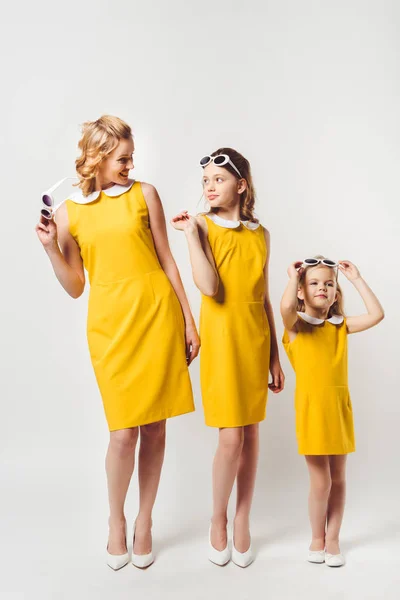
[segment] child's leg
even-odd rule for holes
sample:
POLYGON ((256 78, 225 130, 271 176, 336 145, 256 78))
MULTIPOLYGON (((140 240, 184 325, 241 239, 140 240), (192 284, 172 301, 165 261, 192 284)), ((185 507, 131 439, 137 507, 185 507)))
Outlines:
POLYGON ((213 465, 213 511, 211 535, 211 542, 215 549, 222 551, 226 546, 227 540, 226 526, 227 524, 227 510, 229 499, 237 472, 244 439, 243 427, 236 428, 223 428, 219 430, 219 442, 213 465))
POLYGON ((325 546, 325 531, 327 515, 328 501, 331 489, 331 480, 329 460, 329 456, 319 456, 309 455, 304 458, 306 458, 310 479, 309 506, 309 514, 312 531, 312 541, 310 546, 310 550, 324 550, 325 546))
POLYGON ((259 424, 249 425, 244 427, 244 440, 242 452, 240 457, 237 478, 237 502, 235 519, 234 524, 234 540, 236 549, 240 552, 246 552, 250 545, 249 516, 253 497, 256 475, 259 450, 259 424))
POLYGON ((339 535, 342 522, 345 504, 346 484, 345 474, 346 470, 347 455, 330 456, 330 468, 332 485, 328 503, 326 543, 326 549, 329 554, 340 554, 339 541, 339 535))

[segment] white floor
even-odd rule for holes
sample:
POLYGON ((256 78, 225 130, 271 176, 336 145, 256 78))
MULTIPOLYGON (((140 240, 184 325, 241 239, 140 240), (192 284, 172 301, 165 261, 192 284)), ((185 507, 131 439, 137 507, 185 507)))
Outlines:
MULTIPOLYGON (((3 492, 1 498, 2 526, 0 600, 47 600, 164 599, 168 600, 299 599, 318 600, 327 598, 359 600, 399 599, 400 567, 399 520, 389 508, 386 514, 374 512, 374 501, 348 507, 343 529, 342 548, 347 558, 347 565, 340 569, 331 569, 323 565, 308 564, 305 560, 309 534, 304 506, 293 503, 292 511, 279 511, 280 497, 271 498, 266 509, 260 493, 254 507, 252 529, 256 560, 248 569, 242 570, 231 563, 221 569, 207 561, 208 506, 193 515, 188 506, 189 494, 183 505, 165 503, 161 493, 154 517, 154 546, 156 561, 147 571, 140 571, 130 564, 118 572, 113 572, 104 562, 106 538, 106 498, 102 472, 89 477, 85 467, 76 473, 62 467, 50 481, 45 471, 28 470, 22 479, 15 470, 5 471, 3 492)), ((127 504, 133 508, 127 512, 133 522, 135 501, 133 491, 127 504)))

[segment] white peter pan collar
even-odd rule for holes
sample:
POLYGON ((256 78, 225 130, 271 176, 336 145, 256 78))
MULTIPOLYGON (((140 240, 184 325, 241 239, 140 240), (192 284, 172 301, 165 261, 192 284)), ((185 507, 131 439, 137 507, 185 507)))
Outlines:
POLYGON ((334 315, 328 319, 326 319, 326 320, 313 317, 304 312, 297 312, 298 316, 304 320, 305 321, 311 324, 316 325, 324 323, 326 321, 331 323, 335 325, 341 324, 344 320, 344 317, 341 315, 334 315))
POLYGON ((246 220, 230 220, 224 219, 220 217, 215 213, 208 213, 207 215, 214 223, 223 227, 232 229, 237 228, 242 224, 249 230, 256 230, 260 225, 260 223, 257 223, 246 220))
MULTIPOLYGON (((89 196, 84 196, 81 190, 79 190, 71 195, 67 198, 74 202, 80 204, 85 204, 90 203, 94 201, 98 198, 100 194, 100 190, 95 191, 88 195, 89 196)), ((110 197, 115 197, 121 195, 126 192, 131 188, 135 181, 130 179, 128 185, 123 185, 115 184, 111 187, 107 189, 101 191, 106 195, 110 197)))

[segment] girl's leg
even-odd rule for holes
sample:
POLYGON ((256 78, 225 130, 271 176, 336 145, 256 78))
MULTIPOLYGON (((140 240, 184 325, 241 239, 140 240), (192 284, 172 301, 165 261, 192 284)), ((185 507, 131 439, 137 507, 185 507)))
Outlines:
POLYGON ((140 428, 139 471, 139 496, 140 500, 139 511, 136 521, 134 552, 136 554, 147 554, 151 552, 152 548, 151 525, 152 527, 152 512, 158 489, 165 452, 166 424, 165 420, 142 426, 140 428))
POLYGON ((327 520, 326 547, 327 552, 331 554, 340 554, 339 541, 339 535, 342 522, 345 504, 346 484, 345 474, 346 470, 347 455, 336 455, 329 457, 330 461, 330 469, 332 485, 328 503, 327 520))
POLYGON ((112 554, 123 554, 127 552, 125 536, 125 522, 124 509, 125 499, 134 467, 135 455, 135 450, 138 437, 138 428, 130 428, 110 432, 110 440, 106 458, 106 469, 110 510, 108 551, 112 554))
POLYGON ((240 458, 243 446, 244 436, 243 427, 235 428, 221 428, 219 431, 219 442, 213 465, 213 511, 211 533, 211 542, 214 548, 220 551, 226 548, 227 541, 227 534, 226 530, 227 522, 227 510, 228 504, 235 478, 237 474, 240 458))
POLYGON ((312 531, 312 541, 310 547, 312 551, 324 550, 325 546, 325 532, 327 515, 328 501, 331 489, 331 481, 329 461, 329 456, 323 456, 309 455, 304 458, 306 458, 310 479, 309 506, 309 514, 312 531))
POLYGON ((237 478, 237 498, 236 513, 234 523, 234 538, 235 548, 240 552, 246 552, 250 545, 249 517, 253 497, 256 475, 259 450, 259 424, 249 425, 244 427, 244 439, 243 448, 240 457, 237 478))

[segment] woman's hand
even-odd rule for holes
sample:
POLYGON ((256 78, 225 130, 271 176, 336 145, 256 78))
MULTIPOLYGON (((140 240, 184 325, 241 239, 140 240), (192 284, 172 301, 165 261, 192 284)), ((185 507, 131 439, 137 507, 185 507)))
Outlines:
POLYGON ((198 227, 196 219, 192 216, 188 214, 188 211, 183 211, 172 218, 170 222, 172 226, 176 229, 180 231, 184 231, 186 233, 198 233, 198 227))
POLYGON ((196 358, 199 353, 200 347, 200 341, 198 333, 196 327, 194 323, 186 324, 185 331, 186 352, 186 356, 188 367, 195 358, 196 358))
POLYGON ((47 250, 58 245, 58 237, 57 226, 54 219, 48 220, 41 216, 40 221, 36 226, 35 229, 39 239, 46 251, 47 250))
POLYGON ((360 278, 362 276, 361 275, 358 269, 354 264, 347 260, 342 260, 338 262, 338 267, 343 274, 345 275, 348 280, 353 281, 360 278))
POLYGON ((303 266, 302 268, 303 261, 295 261, 288 267, 287 272, 290 279, 295 279, 299 280, 304 270, 303 266))
POLYGON ((272 378, 272 383, 268 384, 268 388, 274 393, 280 393, 284 388, 285 377, 279 361, 280 360, 275 360, 270 363, 270 368, 269 368, 272 378))

